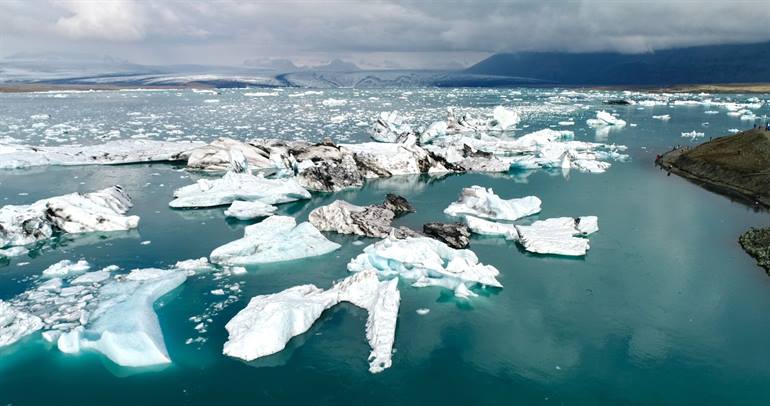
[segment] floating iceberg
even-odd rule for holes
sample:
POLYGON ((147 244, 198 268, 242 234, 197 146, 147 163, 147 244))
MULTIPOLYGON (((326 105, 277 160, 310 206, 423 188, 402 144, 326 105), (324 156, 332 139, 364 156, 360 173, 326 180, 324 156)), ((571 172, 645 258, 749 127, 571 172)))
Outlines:
POLYGON ((259 175, 229 171, 221 178, 213 180, 200 179, 197 183, 179 188, 174 193, 175 199, 169 203, 170 207, 177 208, 210 207, 230 204, 236 200, 257 201, 267 204, 277 204, 310 198, 310 193, 298 184, 296 180, 292 178, 269 179, 259 175))
POLYGON ((388 236, 392 229, 391 222, 397 216, 414 211, 414 209, 404 197, 388 194, 386 200, 381 205, 358 206, 342 200, 338 200, 326 206, 319 207, 310 212, 307 220, 321 231, 334 231, 340 233, 382 238, 388 236))
POLYGON ((518 242, 528 251, 540 254, 549 254, 569 256, 584 256, 589 248, 589 240, 583 237, 598 231, 598 219, 594 215, 574 218, 568 217, 546 219, 535 222, 528 226, 520 225, 515 226, 519 236, 518 242))
POLYGON ((35 332, 43 328, 43 323, 40 318, 31 314, 16 309, 8 303, 0 300, 0 347, 7 346, 13 344, 22 338, 35 332))
POLYGON ((464 216, 468 215, 481 218, 485 218, 495 220, 516 220, 520 218, 539 213, 541 209, 541 200, 534 196, 529 196, 524 198, 505 200, 496 195, 491 188, 487 189, 480 186, 471 186, 473 187, 463 189, 457 202, 451 203, 443 212, 452 216, 464 216))
POLYGON ((220 138, 210 143, 200 146, 190 151, 187 166, 188 169, 218 172, 225 172, 234 169, 232 164, 233 160, 233 154, 239 154, 245 158, 249 167, 256 170, 282 168, 281 164, 276 162, 262 146, 227 138, 220 138))
POLYGON ((231 266, 268 263, 286 261, 322 255, 338 249, 340 245, 326 239, 312 224, 305 222, 297 225, 294 218, 285 216, 272 216, 259 223, 247 226, 244 231, 244 237, 221 246, 212 251, 210 258, 213 263, 231 266))
POLYGON ((472 232, 480 235, 497 236, 501 236, 508 240, 518 240, 518 233, 514 224, 503 223, 485 220, 471 215, 465 215, 464 219, 467 225, 472 232))
POLYGON ((87 271, 90 269, 90 265, 86 260, 81 260, 74 262, 65 259, 52 265, 45 269, 42 273, 44 277, 60 277, 78 273, 82 273, 87 271))
POLYGON ((204 144, 199 142, 178 141, 176 142, 141 139, 117 140, 95 145, 39 146, 34 147, 23 145, 4 144, 0 141, 0 169, 8 169, 50 165, 60 165, 64 166, 79 165, 107 165, 137 163, 186 161, 191 150, 204 144))
POLYGON ((451 171, 438 161, 426 150, 416 145, 411 145, 374 142, 376 143, 344 144, 340 146, 341 151, 352 153, 360 171, 367 178, 375 178, 424 173, 443 173, 451 171))
POLYGON ((414 287, 440 286, 454 291, 456 296, 461 297, 475 296, 468 288, 478 285, 496 287, 503 287, 496 278, 500 273, 495 267, 479 263, 477 256, 471 250, 451 248, 444 243, 428 237, 410 237, 403 239, 389 237, 364 248, 363 253, 351 260, 347 267, 350 272, 376 271, 381 278, 390 278, 398 276, 413 281, 414 287))
POLYGON ((267 217, 272 215, 277 209, 277 207, 272 205, 266 204, 259 201, 246 201, 236 200, 224 211, 225 216, 235 218, 241 220, 249 220, 261 217, 267 217))
POLYGON ((312 285, 304 285, 296 286, 274 294, 256 296, 251 299, 248 305, 224 326, 229 334, 228 340, 224 345, 223 354, 249 361, 281 351, 292 337, 305 333, 326 310, 343 301, 349 302, 368 311, 366 327, 366 336, 372 350, 369 356, 370 372, 377 373, 391 366, 392 347, 394 342, 400 298, 396 280, 380 282, 373 271, 359 273, 344 279, 328 290, 324 290, 312 285))
POLYGON ((0 207, 0 247, 25 245, 51 237, 55 232, 74 233, 129 230, 138 226, 139 216, 124 216, 132 205, 130 197, 119 185, 86 194, 76 193, 40 200, 30 205, 11 205, 0 207))
POLYGON ((612 126, 619 127, 623 127, 627 124, 625 121, 614 116, 610 113, 604 110, 596 112, 596 118, 586 120, 587 125, 594 127, 612 126))
POLYGON ((394 110, 393 112, 381 112, 372 129, 371 136, 375 141, 387 143, 403 143, 414 144, 416 140, 415 134, 410 125, 406 123, 406 119, 394 110))
POLYGON ((26 320, 26 331, 31 332, 42 328, 45 339, 56 344, 60 351, 67 353, 77 353, 85 349, 100 352, 118 365, 130 367, 141 367, 169 363, 170 359, 166 350, 161 330, 153 306, 158 299, 183 283, 187 279, 184 271, 152 269, 138 269, 122 275, 111 275, 117 267, 108 267, 99 271, 86 273, 66 283, 69 273, 64 273, 62 278, 49 279, 32 289, 17 296, 9 303, 16 311, 14 319, 3 318, 5 305, 0 301, 0 337, 7 331, 20 331, 20 320, 26 320), (5 323, 16 326, 16 330, 7 329, 5 323))

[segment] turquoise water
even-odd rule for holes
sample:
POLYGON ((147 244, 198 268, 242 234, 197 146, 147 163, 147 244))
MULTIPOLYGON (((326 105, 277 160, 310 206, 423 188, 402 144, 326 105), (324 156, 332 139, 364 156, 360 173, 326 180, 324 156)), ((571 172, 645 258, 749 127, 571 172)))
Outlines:
MULTIPOLYGON (((392 368, 374 376, 367 371, 369 348, 364 335, 366 311, 344 304, 325 313, 309 332, 292 340, 283 352, 249 364, 220 355, 226 335, 223 325, 253 297, 309 282, 324 288, 348 274, 344 265, 363 249, 351 237, 327 234, 343 248, 324 257, 249 268, 248 274, 228 277, 228 282, 243 282, 241 298, 213 316, 203 343, 185 344, 186 339, 198 336, 189 317, 202 314, 221 298, 208 293, 222 283, 209 274, 197 275, 160 301, 157 310, 173 364, 167 367, 142 370, 119 368, 95 353, 67 355, 47 346, 37 334, 0 351, 0 404, 238 404, 508 404, 515 403, 596 404, 769 404, 770 350, 770 280, 738 246, 737 236, 751 226, 770 225, 769 215, 654 168, 654 155, 675 144, 688 143, 679 133, 696 129, 714 137, 752 124, 726 115, 724 109, 703 106, 675 107, 600 106, 600 101, 616 94, 579 95, 558 102, 548 90, 417 90, 405 96, 403 90, 373 91, 342 90, 303 97, 274 96, 247 98, 234 89, 218 96, 174 92, 70 94, 66 99, 42 95, 0 95, 0 135, 31 142, 46 138, 42 125, 31 129, 33 114, 50 113, 47 127, 63 122, 79 129, 66 134, 84 143, 102 133, 91 132, 81 120, 89 120, 106 132, 131 128, 129 112, 138 111, 164 116, 142 126, 146 133, 167 123, 183 128, 181 138, 210 139, 232 130, 234 136, 248 136, 250 129, 234 130, 235 117, 203 117, 185 109, 209 98, 244 109, 243 126, 288 128, 293 118, 304 114, 318 132, 306 138, 334 135, 337 127, 343 139, 364 140, 366 128, 357 124, 383 110, 400 109, 421 117, 441 117, 447 105, 482 109, 500 104, 523 107, 526 133, 573 117, 576 138, 593 141, 597 135, 583 123, 598 109, 612 107, 622 119, 638 125, 611 132, 606 141, 629 145, 630 162, 616 163, 605 174, 558 173, 466 174, 436 178, 415 176, 374 181, 359 190, 314 195, 313 200, 280 206, 280 212, 304 220, 311 209, 341 198, 357 204, 379 202, 388 191, 402 194, 418 208, 397 223, 419 228, 424 222, 451 220, 441 212, 463 188, 475 184, 491 187, 504 198, 535 195, 543 200, 542 217, 598 215, 601 230, 591 237, 591 250, 583 260, 529 254, 504 239, 474 237, 470 246, 483 262, 500 268, 503 287, 464 302, 437 288, 413 288, 402 282, 399 286, 402 298, 392 368), (327 107, 320 102, 330 98, 349 100, 346 106, 327 107), (258 114, 260 108, 293 111, 292 115, 258 114), (671 114, 669 123, 651 119, 652 114, 671 114), (328 117, 348 116, 342 123, 329 123, 328 117), (185 114, 200 126, 184 127, 185 114), (430 308, 428 315, 416 315, 417 308, 430 308)), ((122 184, 135 200, 133 213, 142 217, 139 229, 128 233, 64 237, 0 265, 0 299, 9 299, 29 288, 33 276, 60 259, 87 259, 96 268, 116 263, 123 268, 171 266, 178 260, 206 256, 214 247, 240 237, 248 222, 226 221, 220 209, 177 211, 167 208, 172 190, 197 178, 173 166, 156 164, 107 167, 40 168, 0 172, 0 203, 25 203, 49 196, 122 184)), ((287 128, 267 136, 297 136, 287 128)), ((173 136, 158 130, 157 138, 173 136)))

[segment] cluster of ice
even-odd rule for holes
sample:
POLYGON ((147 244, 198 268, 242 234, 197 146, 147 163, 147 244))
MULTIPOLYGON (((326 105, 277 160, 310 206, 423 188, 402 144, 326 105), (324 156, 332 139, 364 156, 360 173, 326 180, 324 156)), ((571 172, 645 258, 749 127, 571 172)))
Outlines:
POLYGON ((541 254, 549 254, 569 256, 584 256, 589 248, 589 240, 583 237, 598 231, 598 219, 594 215, 574 218, 570 217, 553 218, 537 221, 528 226, 520 225, 515 226, 518 233, 518 242, 528 251, 541 254))
POLYGON ((249 220, 261 217, 267 217, 272 215, 277 209, 277 207, 272 205, 263 203, 259 201, 248 201, 236 200, 224 212, 225 216, 235 218, 241 220, 249 220))
POLYGON ((322 255, 336 250, 341 246, 325 238, 312 224, 305 222, 298 225, 293 217, 275 215, 268 218, 259 223, 247 226, 244 231, 244 237, 214 249, 210 255, 211 261, 217 264, 231 266, 268 263, 286 261, 322 255))
POLYGON ((10 344, 22 336, 43 329, 43 339, 55 343, 60 352, 77 353, 85 349, 99 352, 120 366, 139 367, 163 364, 171 362, 165 347, 162 333, 153 306, 158 299, 176 288, 186 280, 186 272, 181 270, 137 269, 125 274, 112 274, 118 267, 108 267, 101 270, 82 274, 76 278, 69 278, 69 272, 59 273, 60 277, 49 279, 30 290, 19 295, 7 303, 0 302, 0 337, 11 338, 6 340, 0 339, 0 345, 10 344))
POLYGON ((223 354, 249 361, 279 352, 284 348, 291 338, 304 333, 320 318, 323 312, 341 302, 349 302, 368 311, 366 327, 366 336, 372 350, 368 358, 370 372, 377 373, 391 366, 391 361, 400 300, 396 279, 381 282, 372 270, 355 274, 337 283, 326 291, 313 285, 304 285, 296 286, 274 294, 256 296, 251 299, 248 305, 225 325, 229 337, 223 348, 223 354))
POLYGON ((52 165, 105 165, 152 162, 187 161, 190 150, 203 146, 202 142, 182 141, 162 141, 143 139, 131 139, 129 140, 116 140, 94 145, 32 146, 0 143, 0 169, 8 169, 52 165))
POLYGON ((221 178, 212 180, 200 179, 194 184, 182 187, 174 191, 174 199, 169 203, 170 207, 177 208, 211 207, 231 204, 236 200, 249 201, 258 201, 268 205, 284 203, 310 198, 310 193, 298 184, 294 178, 266 178, 260 174, 256 175, 246 172, 229 171, 221 178))
POLYGON ((451 248, 442 242, 428 237, 409 237, 402 239, 389 237, 364 248, 363 253, 351 260, 346 267, 352 272, 375 271, 383 279, 399 276, 412 281, 414 287, 439 286, 452 290, 459 297, 476 296, 468 288, 478 286, 503 287, 496 278, 500 273, 495 267, 479 263, 477 256, 471 250, 451 248))
POLYGON ((35 332, 43 328, 43 322, 39 317, 23 311, 18 310, 6 302, 0 300, 0 347, 7 346, 13 344, 22 338, 35 332))
POLYGON ((496 195, 493 190, 474 185, 469 188, 464 188, 461 193, 458 201, 451 203, 443 212, 449 215, 461 217, 468 216, 498 220, 507 220, 511 221, 534 214, 539 213, 541 209, 541 200, 534 196, 529 196, 522 198, 505 200, 496 195))
POLYGON ((119 185, 86 194, 75 193, 44 199, 28 205, 9 205, 0 207, 0 247, 25 245, 49 238, 56 232, 71 233, 129 230, 138 227, 139 217, 125 215, 132 205, 130 197, 119 185))

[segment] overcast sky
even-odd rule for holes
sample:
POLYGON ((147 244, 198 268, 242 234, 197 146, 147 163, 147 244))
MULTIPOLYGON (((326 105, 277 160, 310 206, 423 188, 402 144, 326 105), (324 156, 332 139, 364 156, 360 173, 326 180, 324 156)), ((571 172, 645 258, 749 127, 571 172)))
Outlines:
POLYGON ((770 40, 770 8, 767 0, 727 0, 723 1, 667 0, 638 1, 624 0, 551 0, 355 1, 240 1, 103 0, 99 1, 44 0, 0 0, 0 57, 23 51, 32 52, 88 53, 115 56, 142 64, 195 63, 241 65, 245 59, 280 57, 306 64, 340 57, 367 67, 447 67, 475 62, 494 52, 532 50, 645 52, 678 46, 770 40))

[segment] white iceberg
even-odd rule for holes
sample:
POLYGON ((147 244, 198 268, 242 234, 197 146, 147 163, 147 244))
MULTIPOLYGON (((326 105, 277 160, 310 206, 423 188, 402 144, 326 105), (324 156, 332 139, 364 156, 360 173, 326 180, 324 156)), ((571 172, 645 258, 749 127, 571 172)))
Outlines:
POLYGON ((505 200, 496 195, 491 188, 487 189, 480 186, 471 186, 473 187, 463 189, 458 200, 450 204, 444 211, 446 214, 459 217, 468 215, 481 218, 485 218, 495 220, 507 220, 511 221, 534 214, 539 213, 541 209, 541 200, 534 196, 530 196, 522 198, 505 200))
POLYGON ((76 193, 44 199, 28 205, 9 205, 0 207, 0 247, 25 245, 51 237, 55 232, 74 233, 129 230, 138 226, 139 216, 124 216, 132 204, 129 196, 119 185, 86 194, 76 193))
POLYGON ((43 327, 43 323, 40 318, 31 314, 16 309, 8 303, 0 300, 0 347, 8 346, 16 342, 22 338, 39 330, 43 327))
POLYGON ((0 143, 0 169, 9 169, 50 165, 60 165, 64 166, 79 165, 107 165, 137 163, 156 162, 186 161, 190 150, 202 146, 201 142, 181 141, 160 141, 144 139, 132 139, 128 140, 117 140, 95 145, 32 146, 8 144, 0 143))
POLYGON ((454 291, 456 296, 461 297, 474 296, 469 288, 477 285, 495 287, 503 287, 496 278, 500 273, 495 267, 479 263, 478 257, 471 251, 466 249, 454 249, 439 241, 428 237, 411 237, 403 239, 389 237, 364 248, 363 253, 351 260, 346 267, 352 272, 376 271, 381 278, 392 278, 397 276, 413 281, 414 287, 440 286, 454 291))
POLYGON ((227 323, 225 327, 229 335, 223 349, 223 354, 249 361, 279 352, 284 349, 291 338, 304 333, 311 327, 324 311, 343 301, 349 302, 368 311, 366 327, 366 337, 372 349, 369 358, 371 373, 377 373, 390 366, 400 299, 396 280, 380 282, 373 271, 359 273, 344 279, 328 290, 324 290, 312 285, 296 286, 274 294, 256 296, 251 299, 248 305, 227 323))
POLYGON ((297 225, 294 218, 285 216, 272 216, 259 223, 247 226, 244 231, 244 237, 221 246, 213 250, 210 257, 212 263, 231 266, 268 263, 286 261, 322 255, 338 249, 340 245, 325 238, 312 224, 305 222, 297 225))
POLYGON ((259 201, 246 201, 236 200, 224 211, 225 216, 235 218, 241 220, 249 220, 261 217, 267 217, 272 215, 277 209, 277 207, 272 205, 266 204, 259 201))
POLYGON ((469 215, 465 215, 464 218, 465 222, 473 233, 490 236, 500 236, 504 237, 508 240, 518 240, 518 232, 514 224, 496 222, 483 219, 469 215))
POLYGON ((521 225, 516 226, 519 236, 518 241, 527 251, 540 254, 550 254, 568 256, 584 256, 589 248, 589 240, 583 237, 598 231, 598 220, 596 216, 585 216, 576 218, 568 217, 554 218, 532 222, 529 226, 521 225))
POLYGON ((258 201, 265 204, 280 204, 310 198, 310 193, 298 184, 296 180, 292 178, 269 179, 259 175, 253 175, 247 172, 240 172, 229 171, 221 178, 213 180, 201 179, 194 184, 179 188, 174 193, 175 199, 169 203, 170 207, 177 208, 210 207, 230 204, 236 200, 251 201, 258 201))
POLYGON ((598 127, 611 126, 620 127, 624 127, 627 122, 614 116, 610 113, 604 110, 596 112, 596 118, 589 119, 585 122, 590 126, 595 128, 598 127))
POLYGON ((60 277, 78 273, 82 273, 87 271, 90 269, 90 265, 86 260, 81 260, 74 262, 65 259, 52 265, 45 269, 42 273, 44 277, 60 277))

